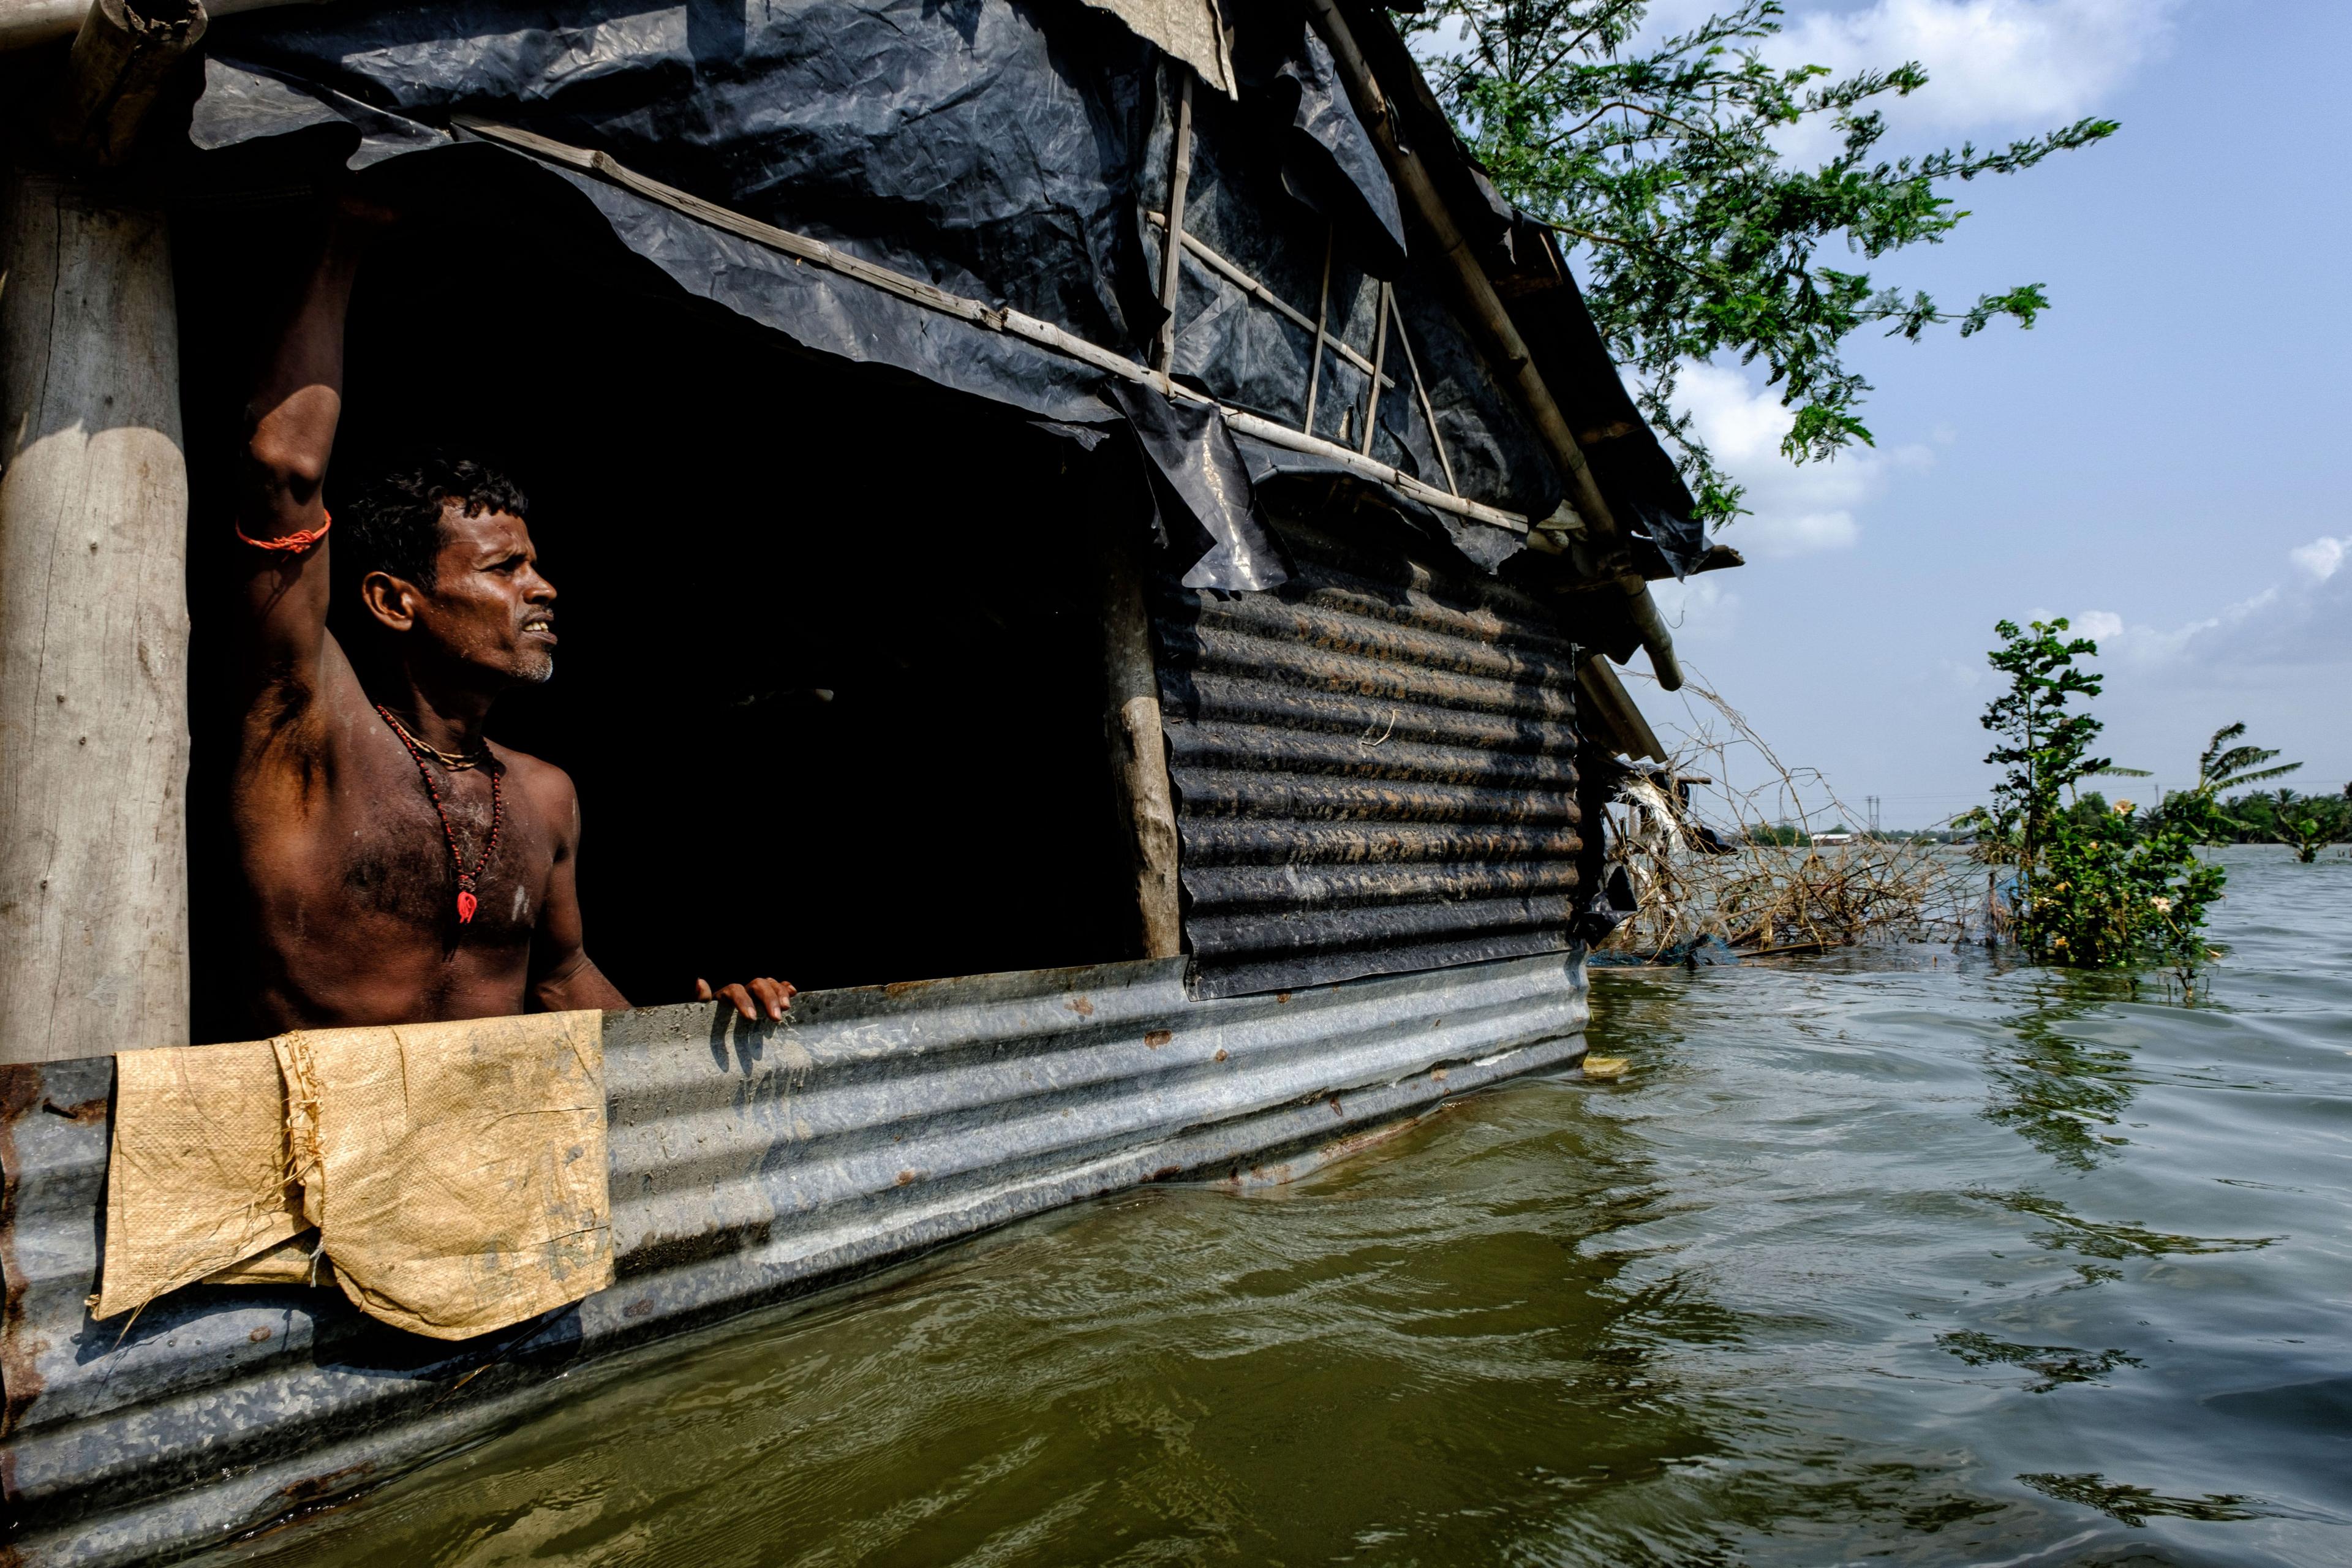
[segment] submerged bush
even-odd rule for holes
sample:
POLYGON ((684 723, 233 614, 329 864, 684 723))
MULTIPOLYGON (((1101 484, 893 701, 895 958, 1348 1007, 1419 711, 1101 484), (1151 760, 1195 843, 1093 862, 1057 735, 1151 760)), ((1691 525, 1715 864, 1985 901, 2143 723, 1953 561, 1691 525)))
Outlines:
POLYGON ((2083 710, 2102 692, 2103 676, 2075 668, 2075 658, 2098 652, 2090 638, 2063 638, 2070 623, 2063 618, 2021 628, 2004 620, 1995 627, 2004 645, 1987 656, 2011 684, 1989 707, 1980 722, 2001 741, 1985 760, 2006 770, 1990 803, 1962 820, 1977 830, 1979 859, 2017 868, 2007 896, 2009 926, 2019 943, 2038 962, 2089 968, 2122 968, 2152 962, 2170 967, 2188 985, 2208 955, 2201 934, 2210 905, 2223 895, 2224 870, 2200 858, 2197 849, 2221 837, 2221 815, 2212 802, 2218 784, 2263 775, 2246 771, 2248 748, 2224 751, 2243 725, 2221 732, 2201 761, 2199 788, 2166 798, 2161 807, 2136 823, 2129 800, 2106 807, 2104 798, 2078 787, 2094 776, 2146 776, 2091 753, 2103 722, 2083 710))

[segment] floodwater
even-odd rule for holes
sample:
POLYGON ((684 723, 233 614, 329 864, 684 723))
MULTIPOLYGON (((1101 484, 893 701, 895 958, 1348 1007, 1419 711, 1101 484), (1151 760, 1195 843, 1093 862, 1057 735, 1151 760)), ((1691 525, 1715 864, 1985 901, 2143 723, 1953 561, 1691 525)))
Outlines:
POLYGON ((2211 994, 2188 1007, 2153 984, 1996 966, 1979 953, 1923 948, 1862 960, 1596 976, 1591 1047, 1633 1062, 1622 1082, 1527 1081, 1465 1100, 1409 1135, 1289 1189, 1242 1198, 1163 1186, 1024 1224, 808 1311, 743 1320, 360 1502, 246 1549, 274 1566, 1058 1564, 2352 1563, 2352 861, 2233 849, 2211 994))

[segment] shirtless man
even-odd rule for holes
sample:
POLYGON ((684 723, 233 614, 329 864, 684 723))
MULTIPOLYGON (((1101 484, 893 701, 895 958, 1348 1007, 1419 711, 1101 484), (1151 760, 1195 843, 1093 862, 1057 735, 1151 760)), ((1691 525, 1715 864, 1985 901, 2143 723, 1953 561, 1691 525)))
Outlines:
MULTIPOLYGON (((230 805, 255 913, 260 973, 255 1021, 266 1029, 388 1024, 630 1005, 586 953, 575 883, 582 820, 572 782, 559 767, 488 741, 483 725, 503 689, 551 678, 556 646, 553 586, 538 572, 521 493, 476 464, 436 459, 371 487, 331 525, 320 494, 340 415, 345 315, 362 251, 389 216, 348 201, 331 218, 320 257, 247 411, 246 480, 237 509, 243 573, 240 668, 244 715, 230 805), (328 629, 331 552, 357 555, 365 646, 346 650, 328 629)), ((782 1019, 795 988, 766 977, 714 990, 698 979, 697 996, 730 1002, 743 1018, 782 1019)))

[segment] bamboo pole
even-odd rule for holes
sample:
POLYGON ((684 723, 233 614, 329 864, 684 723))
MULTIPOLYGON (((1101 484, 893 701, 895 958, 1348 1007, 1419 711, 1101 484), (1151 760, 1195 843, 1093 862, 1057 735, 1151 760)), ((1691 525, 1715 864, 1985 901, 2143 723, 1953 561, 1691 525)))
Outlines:
POLYGON ((1102 637, 1107 695, 1107 737, 1115 788, 1129 833, 1144 958, 1178 957, 1182 950, 1177 837, 1171 784, 1167 765, 1155 661, 1141 576, 1132 551, 1107 538, 1100 543, 1102 637))
POLYGON ((1176 399, 1215 406, 1231 430, 1286 449, 1308 453, 1383 485, 1389 485, 1426 506, 1523 535, 1530 531, 1526 516, 1456 495, 1347 447, 1220 402, 1182 384, 1169 382, 1146 366, 1022 311, 991 306, 891 270, 818 240, 754 220, 630 170, 604 153, 579 148, 531 132, 460 114, 451 117, 457 129, 612 183, 715 227, 973 325, 1018 338, 1139 384, 1151 385, 1176 399))
POLYGON ((1619 753, 1633 758, 1650 758, 1663 763, 1670 760, 1664 748, 1604 658, 1588 650, 1580 656, 1577 665, 1580 719, 1591 721, 1583 727, 1588 737, 1610 740, 1619 753))
POLYGON ((1162 258, 1160 302, 1166 314, 1155 339, 1152 365, 1165 384, 1171 366, 1177 329, 1176 317, 1181 271, 1185 203, 1192 158, 1192 74, 1188 67, 1171 63, 1180 79, 1162 258))
POLYGON ((1331 269, 1335 242, 1335 227, 1327 224, 1327 244, 1323 265, 1318 303, 1314 327, 1315 336, 1302 430, 1312 437, 1322 360, 1328 337, 1328 313, 1331 269))
MULTIPOLYGON (((1339 357, 1365 374, 1371 374, 1371 362, 1339 339, 1325 339, 1306 312, 1249 275, 1249 270, 1196 235, 1184 235, 1183 247, 1200 258, 1207 268, 1302 331, 1314 331, 1339 357)), ((1157 228, 1167 228, 1169 214, 1147 211, 1142 219, 1157 228)), ((1384 375, 1380 385, 1395 389, 1393 379, 1384 375)), ((1331 290, 1331 279, 1324 277, 1324 297, 1331 290)))
POLYGON ((1384 280, 1379 287, 1376 310, 1377 319, 1372 369, 1366 401, 1360 454, 1369 458, 1375 430, 1375 416, 1384 379, 1385 355, 1388 339, 1391 285, 1384 280))
POLYGON ((1398 342, 1404 354, 1408 372, 1413 384, 1449 492, 1459 495, 1459 488, 1444 441, 1436 421, 1433 404, 1412 347, 1399 307, 1391 294, 1390 304, 1398 342))
POLYGON ((165 225, 159 212, 110 201, 65 178, 13 171, 0 223, 0 1063, 65 1059, 184 1042, 188 1037, 186 488, 180 419, 175 304, 165 225))
POLYGON ((1593 550, 1592 574, 1614 582, 1624 595, 1624 606, 1663 689, 1675 690, 1683 682, 1671 638, 1643 579, 1633 569, 1626 542, 1574 435, 1534 363, 1533 356, 1418 154, 1403 144, 1389 102, 1335 0, 1307 0, 1318 32, 1329 47, 1360 118, 1370 133, 1399 190, 1437 245, 1441 267, 1455 282, 1465 311, 1494 371, 1513 391, 1539 438, 1559 467, 1593 550))
MULTIPOLYGON (((1328 342, 1328 349, 1369 375, 1374 373, 1373 363, 1340 339, 1324 337, 1315 321, 1277 295, 1270 288, 1189 231, 1181 236, 1183 247, 1257 302, 1277 312, 1304 331, 1318 332, 1318 342, 1328 342)), ((1167 222, 1165 215, 1156 211, 1146 211, 1146 221, 1163 229, 1167 222)), ((1393 389, 1394 380, 1383 377, 1383 385, 1393 389)), ((1328 275, 1325 285, 1328 303, 1328 275)))

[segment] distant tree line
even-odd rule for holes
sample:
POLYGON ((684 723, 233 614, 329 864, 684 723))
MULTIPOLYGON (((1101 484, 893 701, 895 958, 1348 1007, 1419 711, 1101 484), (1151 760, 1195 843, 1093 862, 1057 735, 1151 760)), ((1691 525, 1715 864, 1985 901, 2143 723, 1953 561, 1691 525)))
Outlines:
MULTIPOLYGON (((2305 795, 2287 788, 2231 795, 2220 803, 2216 815, 2216 837, 2222 842, 2284 844, 2297 849, 2298 858, 2308 863, 2327 845, 2352 843, 2352 784, 2338 795, 2305 795)), ((2158 816, 2174 806, 2174 797, 2168 794, 2165 802, 2146 816, 2158 816)))

